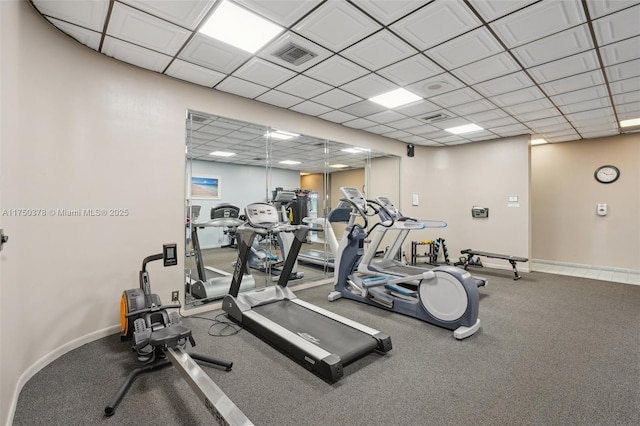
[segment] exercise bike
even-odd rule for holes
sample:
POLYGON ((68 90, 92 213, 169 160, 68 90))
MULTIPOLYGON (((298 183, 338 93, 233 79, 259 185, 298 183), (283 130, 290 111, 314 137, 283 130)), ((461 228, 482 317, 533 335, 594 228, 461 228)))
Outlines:
POLYGON ((413 317, 444 328, 452 330, 455 339, 463 339, 472 335, 481 327, 478 317, 479 303, 479 294, 476 281, 467 271, 447 265, 439 266, 430 270, 423 270, 413 275, 399 276, 375 272, 364 274, 354 273, 364 253, 364 242, 374 229, 379 226, 389 228, 393 226, 395 218, 380 202, 365 199, 357 188, 340 188, 345 196, 341 201, 350 203, 352 207, 351 218, 339 246, 334 277, 334 291, 330 293, 328 298, 331 302, 343 297, 413 317), (386 219, 368 228, 368 218, 370 210, 386 219), (363 226, 355 222, 359 217, 364 221, 363 226))
POLYGON ((195 360, 222 367, 227 371, 231 371, 233 363, 199 354, 187 353, 184 349, 188 340, 193 347, 195 343, 190 329, 182 324, 178 313, 174 311, 170 313, 166 310, 180 308, 180 304, 162 305, 159 296, 151 293, 149 275, 146 269, 148 262, 163 260, 165 266, 177 265, 177 244, 164 244, 162 253, 144 258, 139 277, 140 288, 124 291, 120 302, 121 341, 133 338, 133 348, 144 365, 132 371, 125 380, 104 410, 106 417, 114 416, 117 407, 134 381, 140 374, 153 371, 171 365, 177 369, 219 424, 245 426, 253 424, 200 367, 195 360))

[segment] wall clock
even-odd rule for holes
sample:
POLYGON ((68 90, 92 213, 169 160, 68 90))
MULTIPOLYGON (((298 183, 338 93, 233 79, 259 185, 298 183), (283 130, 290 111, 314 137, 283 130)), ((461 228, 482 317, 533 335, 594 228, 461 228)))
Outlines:
POLYGON ((618 168, 614 166, 610 165, 604 165, 597 168, 594 174, 596 180, 601 183, 607 184, 615 182, 620 176, 620 172, 618 168))

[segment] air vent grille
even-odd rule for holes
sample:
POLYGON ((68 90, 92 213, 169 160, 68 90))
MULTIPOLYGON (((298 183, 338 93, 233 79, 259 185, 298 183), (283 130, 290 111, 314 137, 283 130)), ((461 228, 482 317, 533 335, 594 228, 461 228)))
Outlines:
POLYGON ((422 120, 427 121, 425 122, 431 123, 443 120, 450 118, 450 116, 446 114, 442 113, 438 113, 438 114, 429 115, 429 116, 422 117, 422 120))
POLYGON ((195 122, 203 122, 207 121, 207 118, 205 117, 194 114, 192 114, 191 117, 192 121, 195 122))
POLYGON ((305 49, 299 46, 292 43, 290 43, 277 51, 276 51, 274 55, 285 61, 294 65, 300 65, 318 55, 305 49))

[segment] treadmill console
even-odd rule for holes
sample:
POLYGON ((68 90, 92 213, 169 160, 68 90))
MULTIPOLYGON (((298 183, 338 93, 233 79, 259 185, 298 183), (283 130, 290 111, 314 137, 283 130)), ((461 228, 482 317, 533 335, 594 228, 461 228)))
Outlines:
POLYGON ((363 208, 366 208, 367 203, 359 189, 351 187, 341 187, 341 191, 346 198, 352 201, 359 206, 363 208))
POLYGON ((376 200, 381 205, 392 215, 394 219, 398 219, 398 218, 402 217, 402 215, 399 211, 387 197, 377 197, 376 200))
POLYGON ((272 205, 264 203, 255 203, 247 206, 245 210, 247 220, 253 227, 266 228, 271 228, 279 223, 277 209, 272 205))

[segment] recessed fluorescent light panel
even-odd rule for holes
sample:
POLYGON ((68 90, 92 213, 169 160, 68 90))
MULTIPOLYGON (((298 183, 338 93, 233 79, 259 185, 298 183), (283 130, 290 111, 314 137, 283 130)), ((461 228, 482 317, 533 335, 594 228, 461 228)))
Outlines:
POLYGON ((540 138, 536 139, 531 139, 530 143, 533 147, 533 145, 538 145, 545 144, 548 142, 544 139, 540 138))
POLYGON ((417 101, 423 99, 418 96, 402 88, 394 90, 371 98, 369 100, 384 106, 390 109, 394 108, 417 101))
POLYGON ((215 152, 211 152, 209 155, 215 156, 226 157, 230 157, 235 155, 237 154, 232 152, 218 151, 213 151, 215 152))
POLYGON ((300 136, 299 134, 284 131, 278 130, 272 132, 271 133, 270 131, 269 136, 276 139, 285 140, 291 139, 300 136))
POLYGON ((284 161, 280 161, 279 164, 292 165, 301 164, 301 162, 300 161, 286 160, 282 160, 284 161))
POLYGON ((450 133, 458 135, 463 134, 479 131, 484 129, 474 124, 469 124, 467 125, 459 126, 451 128, 445 129, 444 130, 450 133))
POLYGON ((198 32, 253 54, 273 39, 273 38, 285 29, 251 12, 228 1, 223 1, 198 32))
POLYGON ((329 165, 330 168, 345 168, 349 167, 348 165, 340 164, 332 164, 334 165, 329 165))
POLYGON ((361 148, 357 147, 353 147, 355 148, 347 148, 340 150, 343 152, 345 152, 355 154, 370 152, 370 149, 361 148))
POLYGON ((632 119, 624 120, 620 121, 620 127, 625 127, 640 126, 640 118, 634 118, 636 119, 632 119))

